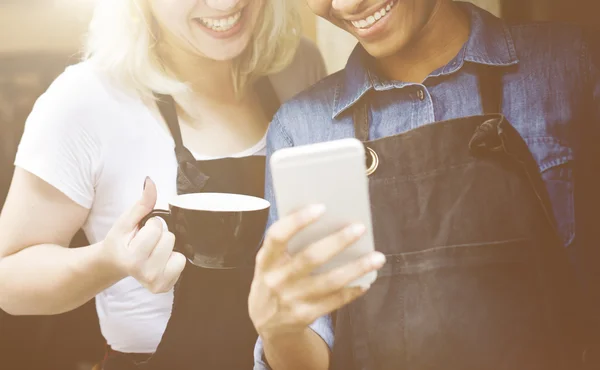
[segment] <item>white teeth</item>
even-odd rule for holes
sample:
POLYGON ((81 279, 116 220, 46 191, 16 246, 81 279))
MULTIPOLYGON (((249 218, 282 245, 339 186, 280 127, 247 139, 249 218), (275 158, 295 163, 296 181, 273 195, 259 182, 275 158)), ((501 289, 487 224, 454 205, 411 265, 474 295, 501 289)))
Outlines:
POLYGON ((223 32, 227 31, 231 29, 238 24, 241 18, 242 13, 239 12, 227 18, 216 19, 206 18, 199 18, 199 21, 206 27, 219 32, 223 32))
POLYGON ((378 21, 387 15, 395 4, 397 0, 392 0, 384 7, 380 10, 376 12, 372 15, 362 20, 356 21, 351 21, 351 23, 354 27, 362 29, 368 28, 375 24, 378 21))

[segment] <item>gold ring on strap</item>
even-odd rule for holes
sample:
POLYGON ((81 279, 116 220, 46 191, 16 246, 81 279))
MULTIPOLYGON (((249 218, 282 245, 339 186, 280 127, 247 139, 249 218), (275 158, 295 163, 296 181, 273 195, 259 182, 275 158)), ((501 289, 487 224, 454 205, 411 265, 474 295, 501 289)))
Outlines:
POLYGON ((370 164, 366 171, 367 176, 371 176, 377 169, 379 165, 379 158, 377 154, 374 150, 369 147, 366 147, 367 153, 369 155, 371 159, 370 164))

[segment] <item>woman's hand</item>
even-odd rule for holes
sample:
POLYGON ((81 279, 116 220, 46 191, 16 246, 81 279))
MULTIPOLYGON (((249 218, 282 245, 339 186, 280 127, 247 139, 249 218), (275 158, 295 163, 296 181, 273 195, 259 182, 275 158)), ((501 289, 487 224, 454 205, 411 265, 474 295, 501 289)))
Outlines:
POLYGON ((366 232, 363 225, 353 225, 311 245, 292 257, 287 252, 287 245, 290 239, 300 231, 317 220, 324 212, 323 207, 313 206, 298 213, 282 219, 268 230, 264 244, 257 256, 255 274, 249 298, 249 310, 251 318, 259 334, 264 338, 272 338, 302 332, 318 318, 332 312, 349 303, 365 293, 367 289, 358 287, 348 288, 348 284, 370 272, 381 268, 385 262, 385 258, 380 252, 374 252, 358 260, 320 275, 313 275, 312 272, 358 240, 366 232))
POLYGON ((180 253, 173 251, 175 243, 175 237, 173 233, 163 229, 163 222, 157 218, 152 218, 142 227, 138 231, 138 226, 142 219, 152 211, 155 205, 157 194, 155 185, 150 179, 146 179, 142 197, 132 209, 120 217, 109 232, 104 242, 104 246, 111 265, 125 276, 132 276, 137 280, 147 289, 153 293, 159 293, 168 292, 176 283, 186 264, 186 258, 180 253))

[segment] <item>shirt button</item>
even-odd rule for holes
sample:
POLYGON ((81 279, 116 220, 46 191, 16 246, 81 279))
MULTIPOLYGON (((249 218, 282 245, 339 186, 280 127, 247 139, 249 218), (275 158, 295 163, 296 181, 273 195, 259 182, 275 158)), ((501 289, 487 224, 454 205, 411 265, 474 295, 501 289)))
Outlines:
POLYGON ((422 101, 425 99, 425 95, 422 89, 419 89, 417 93, 418 98, 422 101))

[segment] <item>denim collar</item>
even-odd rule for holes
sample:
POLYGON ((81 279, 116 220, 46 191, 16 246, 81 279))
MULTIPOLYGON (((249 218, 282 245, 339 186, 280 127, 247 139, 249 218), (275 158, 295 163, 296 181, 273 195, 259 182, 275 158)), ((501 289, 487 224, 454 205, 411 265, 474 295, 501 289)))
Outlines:
MULTIPOLYGON (((445 66, 433 72, 428 78, 452 74, 461 69, 465 62, 493 66, 510 66, 518 63, 518 58, 513 40, 508 26, 503 20, 476 6, 469 3, 459 3, 469 15, 471 23, 471 29, 469 38, 457 56, 445 66)), ((336 88, 333 106, 333 120, 354 104, 371 89, 381 91, 412 85, 398 81, 391 81, 380 78, 374 70, 369 67, 372 58, 365 50, 359 43, 351 54, 345 68, 342 73, 342 77, 336 88)))

